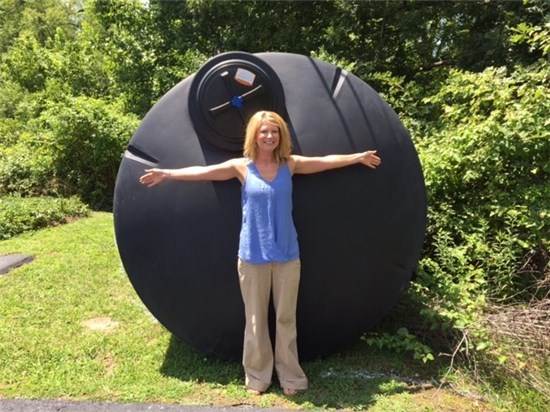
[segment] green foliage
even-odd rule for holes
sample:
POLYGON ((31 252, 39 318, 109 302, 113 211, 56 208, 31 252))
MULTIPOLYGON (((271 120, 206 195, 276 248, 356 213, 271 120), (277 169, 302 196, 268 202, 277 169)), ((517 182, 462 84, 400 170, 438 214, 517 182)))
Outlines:
POLYGON ((494 256, 493 244, 498 250, 507 247, 517 255, 512 259, 519 266, 518 256, 526 253, 532 248, 547 247, 550 211, 548 206, 550 166, 550 131, 549 127, 550 101, 548 63, 541 62, 526 68, 521 68, 509 74, 503 69, 488 69, 480 74, 454 72, 447 83, 438 94, 426 99, 426 103, 433 105, 440 111, 443 127, 434 129, 432 137, 419 140, 419 150, 424 165, 426 184, 431 198, 429 236, 443 232, 452 233, 452 243, 459 245, 469 244, 471 249, 467 253, 475 267, 484 268, 492 297, 507 297, 507 292, 498 286, 501 269, 489 256, 494 256), (508 236, 514 242, 506 242, 508 236))
MULTIPOLYGON (((513 399, 513 407, 511 401, 502 409, 517 412, 531 411, 536 412, 548 410, 548 391, 544 393, 526 384, 516 377, 510 374, 506 371, 499 370, 499 366, 495 365, 494 370, 497 377, 492 385, 498 388, 501 398, 501 402, 507 400, 513 399)), ((543 370, 543 377, 547 390, 550 382, 550 365, 548 364, 541 366, 547 370, 543 370)))
POLYGON ((114 193, 114 186, 119 165, 126 145, 140 121, 134 116, 125 114, 117 104, 106 104, 103 100, 83 97, 76 97, 67 101, 53 104, 41 114, 39 121, 45 130, 52 135, 52 152, 55 175, 68 189, 68 193, 78 193, 86 203, 98 210, 110 208, 111 204, 110 194, 114 193))
MULTIPOLYGON (((548 297, 548 284, 541 283, 548 274, 548 260, 550 245, 550 112, 550 64, 542 60, 535 64, 510 71, 504 68, 489 68, 478 74, 454 70, 437 93, 424 99, 421 105, 440 116, 440 120, 423 126, 424 135, 416 138, 418 151, 423 165, 429 202, 427 234, 423 257, 419 265, 417 274, 406 297, 411 308, 418 308, 418 316, 429 330, 440 332, 425 334, 433 338, 428 345, 440 345, 443 340, 449 354, 461 355, 470 362, 474 359, 494 372, 495 357, 504 362, 515 355, 509 354, 504 343, 495 349, 495 330, 488 331, 485 321, 487 308, 496 304, 513 304, 527 308, 531 302, 548 297)), ((528 376, 537 376, 540 372, 537 365, 545 361, 539 358, 530 362, 528 376)), ((392 338, 382 336, 383 342, 390 346, 392 338)), ((527 366, 518 362, 508 368, 527 366)), ((504 336, 499 338, 505 342, 512 336, 504 336)))
POLYGON ((152 73, 154 69, 156 59, 155 46, 161 41, 151 26, 150 16, 144 5, 137 1, 118 1, 109 0, 90 2, 87 14, 94 26, 99 44, 96 43, 105 59, 105 66, 113 78, 112 91, 126 103, 126 109, 139 115, 144 115, 150 107, 154 100, 153 83, 152 73))
POLYGON ((490 2, 483 5, 465 2, 451 2, 436 5, 423 2, 365 2, 334 0, 309 2, 211 1, 170 2, 150 0, 148 8, 138 1, 94 0, 85 10, 87 17, 95 22, 100 41, 99 47, 106 52, 117 93, 124 96, 130 110, 139 115, 144 114, 150 105, 173 84, 171 72, 191 74, 197 67, 193 63, 202 63, 207 57, 223 52, 241 50, 253 53, 270 51, 333 56, 330 60, 353 63, 354 74, 369 81, 375 73, 388 71, 409 81, 416 80, 429 86, 433 78, 439 78, 442 68, 457 67, 479 71, 490 65, 506 65, 516 61, 532 62, 534 57, 522 49, 504 47, 508 33, 503 27, 514 27, 521 22, 540 25, 544 17, 536 8, 545 9, 545 4, 512 2, 490 2), (178 59, 190 54, 192 59, 178 59), (286 30, 279 30, 283 23, 286 30))
POLYGON ((370 346, 377 346, 379 349, 386 348, 399 353, 403 351, 412 352, 414 359, 420 360, 424 363, 435 360, 432 349, 428 346, 420 342, 417 337, 409 332, 406 328, 402 327, 397 330, 395 334, 391 334, 387 332, 377 333, 369 333, 361 338, 370 346))
POLYGON ((9 78, 14 80, 22 87, 30 92, 35 92, 44 88, 46 75, 47 58, 41 45, 33 35, 25 33, 18 40, 10 50, 2 56, 2 70, 9 78))
POLYGON ((76 27, 74 23, 76 19, 77 9, 77 5, 81 0, 27 0, 23 1, 19 0, 0 0, 0 26, 2 29, 0 32, 0 53, 3 53, 11 47, 18 39, 22 35, 26 36, 30 35, 43 45, 57 30, 61 29, 70 33, 74 33, 76 27))
POLYGON ((49 197, 33 198, 24 198, 15 196, 5 196, 0 199, 0 239, 6 239, 22 233, 60 224, 65 223, 73 218, 86 216, 90 213, 88 207, 75 197, 67 198, 53 198, 49 197))
MULTIPOLYGON (((548 374, 545 357, 534 351, 518 352, 513 343, 526 341, 521 335, 513 336, 513 328, 496 337, 500 330, 487 324, 488 313, 500 305, 512 305, 527 319, 534 317, 533 302, 547 302, 549 292, 547 283, 550 240, 550 63, 541 59, 528 66, 489 68, 480 73, 453 69, 430 93, 420 82, 406 82, 404 78, 389 73, 375 73, 376 80, 384 84, 385 97, 398 112, 413 135, 422 162, 428 195, 428 223, 424 252, 411 286, 401 303, 401 310, 393 314, 386 327, 363 338, 371 345, 410 351, 418 358, 433 351, 434 347, 453 358, 458 357, 474 364, 477 376, 490 376, 493 384, 525 409, 536 408, 545 392, 540 389, 548 374), (511 376, 523 378, 521 382, 510 386, 511 376), (530 353, 529 362, 521 361, 525 353, 530 353), (408 329, 394 327, 396 323, 408 329)), ((522 324, 521 333, 529 333, 529 324, 522 324)), ((534 43, 542 38, 532 37, 534 43)))
POLYGON ((0 148, 0 154, 3 160, 0 166, 0 193, 4 194, 15 193, 28 196, 52 195, 60 192, 59 187, 59 183, 55 177, 53 160, 54 161, 51 144, 47 144, 48 136, 40 135, 34 133, 22 132, 17 143, 11 146, 0 148))
POLYGON ((99 99, 84 97, 66 97, 57 101, 51 100, 37 118, 20 128, 18 141, 10 146, 0 147, 3 161, 0 167, 0 193, 19 193, 27 196, 46 195, 79 195, 83 201, 98 210, 110 208, 118 168, 126 145, 139 122, 135 116, 124 113, 119 104, 111 104, 99 99))
POLYGON ((550 30, 550 22, 546 22, 545 27, 534 25, 530 25, 524 22, 511 29, 514 34, 510 36, 510 42, 513 44, 528 44, 530 53, 539 51, 543 53, 541 57, 548 57, 550 54, 550 39, 548 35, 550 30))
POLYGON ((88 23, 83 23, 82 28, 76 39, 61 30, 57 30, 54 35, 46 44, 45 52, 48 59, 48 64, 46 73, 47 79, 52 83, 45 85, 50 88, 57 83, 64 93, 75 96, 104 97, 111 96, 111 89, 113 85, 112 76, 107 65, 108 57, 98 46, 98 39, 88 23))

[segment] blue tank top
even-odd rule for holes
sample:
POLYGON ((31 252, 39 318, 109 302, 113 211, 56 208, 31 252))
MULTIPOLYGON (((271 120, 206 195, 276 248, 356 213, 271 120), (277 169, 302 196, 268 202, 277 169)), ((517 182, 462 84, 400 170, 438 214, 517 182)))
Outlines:
POLYGON ((292 177, 287 164, 281 164, 275 178, 271 181, 264 180, 253 162, 248 162, 247 167, 247 175, 241 191, 242 217, 238 256, 244 261, 255 264, 263 264, 273 262, 285 262, 298 259, 299 253, 296 230, 292 218, 292 177))

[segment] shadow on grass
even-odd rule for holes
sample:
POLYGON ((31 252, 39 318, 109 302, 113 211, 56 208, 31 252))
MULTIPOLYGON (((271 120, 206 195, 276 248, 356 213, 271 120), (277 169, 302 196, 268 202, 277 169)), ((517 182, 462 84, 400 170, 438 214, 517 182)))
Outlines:
POLYGON ((179 379, 183 381, 190 381, 216 383, 223 385, 240 381, 243 377, 242 366, 236 362, 226 361, 208 357, 187 345, 174 335, 172 335, 166 353, 165 358, 160 370, 161 374, 179 379))
MULTIPOLYGON (((409 361, 406 355, 402 356, 368 347, 365 343, 360 342, 348 349, 330 357, 309 362, 302 364, 309 379, 310 389, 291 398, 297 405, 307 407, 345 409, 363 409, 373 405, 381 398, 401 393, 413 394, 431 387, 431 380, 437 373, 434 367, 427 368, 409 361)), ((164 375, 186 381, 204 382, 224 385, 233 384, 244 385, 244 374, 240 363, 209 358, 185 344, 178 338, 172 335, 161 370, 164 375)), ((275 375, 274 382, 268 392, 283 395, 275 375)))

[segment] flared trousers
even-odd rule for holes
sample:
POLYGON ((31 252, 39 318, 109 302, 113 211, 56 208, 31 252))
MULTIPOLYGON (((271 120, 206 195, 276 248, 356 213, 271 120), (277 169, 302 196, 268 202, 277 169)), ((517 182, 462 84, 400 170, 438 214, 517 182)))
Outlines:
POLYGON ((300 277, 300 259, 282 263, 251 264, 239 259, 238 268, 240 286, 245 308, 246 321, 244 338, 243 357, 242 361, 245 373, 245 383, 248 388, 263 392, 271 385, 274 368, 282 388, 301 390, 307 389, 308 381, 299 363, 297 347, 296 314, 297 299, 300 277), (268 316, 270 297, 272 293, 276 322, 275 350, 270 339, 268 323, 268 316))

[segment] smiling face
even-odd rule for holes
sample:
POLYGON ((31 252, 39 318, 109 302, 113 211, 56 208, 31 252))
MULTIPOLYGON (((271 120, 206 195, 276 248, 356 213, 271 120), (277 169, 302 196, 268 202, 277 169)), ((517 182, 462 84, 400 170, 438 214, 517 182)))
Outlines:
POLYGON ((269 151, 278 163, 286 162, 291 155, 292 145, 289 129, 283 118, 275 112, 263 111, 259 111, 252 116, 248 123, 246 130, 243 152, 244 157, 248 158, 254 161, 260 152, 269 151))
POLYGON ((280 140, 280 132, 278 126, 272 123, 265 121, 263 121, 256 135, 256 142, 257 146, 260 151, 265 151, 272 152, 278 147, 280 140))

